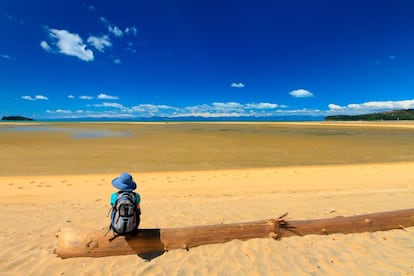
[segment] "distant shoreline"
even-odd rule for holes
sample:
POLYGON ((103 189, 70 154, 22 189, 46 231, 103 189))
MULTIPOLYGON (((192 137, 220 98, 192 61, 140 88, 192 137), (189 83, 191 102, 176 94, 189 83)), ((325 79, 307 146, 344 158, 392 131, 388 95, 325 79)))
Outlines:
POLYGON ((98 125, 109 124, 113 125, 120 124, 138 124, 149 125, 182 124, 226 124, 233 125, 231 124, 249 125, 247 124, 256 125, 260 125, 264 124, 273 125, 297 125, 320 126, 349 126, 362 127, 360 126, 369 127, 383 127, 414 128, 414 121, 406 120, 399 120, 391 121, 393 120, 381 121, 326 121, 322 120, 306 121, 132 121, 134 120, 129 121, 125 120, 117 121, 113 120, 107 121, 102 120, 90 121, 81 121, 83 120, 76 121, 72 120, 68 121, 64 120, 36 120, 32 121, 0 121, 0 125, 27 125, 31 126, 40 125, 48 125, 59 124, 66 125, 77 124, 84 125, 91 124, 98 125))

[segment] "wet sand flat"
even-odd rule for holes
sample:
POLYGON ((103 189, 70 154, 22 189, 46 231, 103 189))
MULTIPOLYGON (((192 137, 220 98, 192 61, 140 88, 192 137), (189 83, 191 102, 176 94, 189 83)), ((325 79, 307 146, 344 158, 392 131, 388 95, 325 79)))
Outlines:
POLYGON ((160 123, 156 124, 132 123, 50 123, 21 125, 0 124, 0 175, 20 175, 117 173, 121 171, 167 171, 206 170, 292 166, 414 161, 414 124, 407 123, 390 125, 386 124, 314 123, 230 123, 160 123))

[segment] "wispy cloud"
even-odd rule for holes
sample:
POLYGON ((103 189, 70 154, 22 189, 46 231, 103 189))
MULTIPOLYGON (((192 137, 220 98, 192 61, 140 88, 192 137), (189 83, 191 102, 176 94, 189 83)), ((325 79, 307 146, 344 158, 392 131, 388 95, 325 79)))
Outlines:
POLYGON ((119 58, 115 58, 113 57, 112 59, 115 64, 122 64, 122 62, 119 58))
POLYGON ((127 109, 123 105, 118 103, 114 103, 104 102, 105 103, 97 104, 92 105, 95 107, 107 107, 121 109, 127 109))
POLYGON ((41 95, 35 95, 34 97, 30 96, 22 96, 21 99, 26 100, 32 101, 41 100, 48 100, 48 97, 41 95))
POLYGON ((203 105, 189 106, 181 109, 177 109, 176 116, 192 116, 215 117, 240 117, 245 116, 252 117, 265 116, 269 116, 275 112, 276 108, 281 107, 280 105, 273 103, 250 103, 244 104, 236 102, 215 102, 210 105, 204 104, 203 105))
POLYGON ((240 82, 238 83, 233 82, 230 86, 233 88, 244 88, 245 86, 245 84, 240 82))
POLYGON ((12 59, 9 55, 3 54, 1 55, 0 56, 0 57, 4 59, 11 60, 12 59))
POLYGON ((126 35, 127 34, 132 34, 130 35, 136 36, 138 32, 136 27, 134 26, 130 27, 127 27, 125 30, 126 35))
POLYGON ((110 33, 117 37, 121 37, 123 36, 123 32, 120 28, 116 26, 110 26, 112 25, 108 26, 108 29, 110 33))
POLYGON ((46 110, 47 113, 51 113, 66 114, 70 114, 74 113, 70 110, 59 109, 52 111, 50 110, 46 110))
POLYGON ((296 89, 298 90, 294 90, 289 93, 292 96, 296 98, 307 98, 315 96, 313 94, 313 93, 305 89, 296 89))
POLYGON ((21 98, 24 100, 28 100, 33 101, 36 99, 30 96, 22 96, 21 98))
MULTIPOLYGON (((273 103, 250 103, 244 104, 236 102, 216 102, 209 104, 205 104, 190 106, 178 107, 166 105, 142 104, 131 106, 126 106, 120 103, 112 102, 104 102, 102 103, 87 105, 88 110, 81 114, 77 114, 80 116, 85 116, 93 118, 103 118, 101 117, 115 118, 150 117, 155 116, 171 118, 177 117, 197 116, 209 118, 226 117, 262 117, 286 115, 300 115, 302 111, 308 114, 313 112, 310 110, 290 110, 282 111, 286 106, 273 103)), ((70 116, 72 118, 76 117, 75 112, 72 112, 70 116)), ((54 111, 49 111, 48 114, 53 114, 54 111)), ((56 111, 55 115, 60 115, 56 111)))
POLYGON ((5 15, 4 13, 5 18, 6 18, 12 22, 20 25, 24 25, 24 21, 22 19, 18 18, 17 18, 14 16, 6 13, 5 15))
POLYGON ((104 35, 100 37, 92 36, 90 36, 87 40, 87 42, 98 50, 98 51, 103 52, 105 51, 105 48, 113 46, 112 45, 112 44, 109 37, 106 35, 104 35))
POLYGON ((84 7, 93 13, 97 12, 97 10, 95 6, 91 4, 89 5, 85 3, 83 3, 84 7))
POLYGON ((53 45, 51 46, 46 41, 42 41, 40 44, 43 49, 48 52, 53 52, 56 50, 52 48, 52 46, 56 47, 56 49, 59 53, 71 56, 74 56, 84 61, 94 61, 94 56, 92 51, 86 48, 87 47, 83 42, 82 38, 78 34, 72 33, 66 30, 52 29, 47 28, 48 34, 51 41, 53 45))
POLYGON ((286 107, 284 106, 285 105, 281 106, 277 104, 271 103, 250 103, 245 105, 245 107, 248 109, 274 109, 280 107, 286 107))
MULTIPOLYGON (((254 102, 242 103, 233 101, 225 102, 216 102, 205 104, 186 106, 174 106, 159 104, 140 104, 136 105, 118 102, 120 97, 103 93, 100 93, 94 97, 84 95, 78 97, 78 99, 87 100, 101 100, 101 102, 92 101, 81 108, 73 111, 62 108, 47 111, 48 116, 59 118, 78 118, 82 117, 99 118, 121 118, 156 117, 175 118, 197 116, 208 118, 227 117, 241 117, 260 118, 284 116, 322 116, 344 114, 342 115, 361 114, 400 109, 414 109, 414 99, 395 101, 371 101, 360 103, 353 103, 345 105, 334 103, 329 104, 325 109, 310 108, 290 109, 287 105, 269 102, 254 102)), ((34 101, 35 100, 45 100, 48 98, 39 94, 35 96, 23 96, 22 99, 34 101)), ((68 97, 73 99, 76 96, 70 95, 68 97)))
MULTIPOLYGON (((92 100, 96 99, 101 100, 117 100, 120 98, 117 96, 110 95, 102 93, 101 93, 96 96, 96 97, 88 95, 81 95, 77 97, 78 99, 83 100, 92 100)), ((68 95, 69 100, 70 99, 74 99, 76 98, 75 96, 71 94, 72 95, 68 95)))
POLYGON ((119 27, 110 23, 109 20, 104 17, 101 17, 100 20, 102 22, 109 32, 111 34, 116 37, 122 37, 125 35, 129 35, 136 36, 138 32, 136 27, 135 26, 131 26, 127 27, 123 30, 119 27))
POLYGON ((113 96, 102 93, 100 93, 97 97, 98 99, 111 100, 116 100, 120 98, 117 96, 113 96))
POLYGON ((134 47, 134 43, 130 41, 127 43, 127 47, 125 49, 126 51, 132 53, 136 53, 137 51, 134 47))

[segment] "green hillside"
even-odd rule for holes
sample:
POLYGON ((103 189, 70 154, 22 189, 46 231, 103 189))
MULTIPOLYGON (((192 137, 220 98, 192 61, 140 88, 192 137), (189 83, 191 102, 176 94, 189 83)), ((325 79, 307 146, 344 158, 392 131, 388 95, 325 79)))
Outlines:
POLYGON ((32 121, 33 119, 21 116, 3 116, 2 119, 4 121, 29 121, 27 120, 32 121))
POLYGON ((396 110, 377 113, 366 114, 360 115, 338 115, 324 117, 326 121, 368 121, 391 120, 414 120, 414 109, 408 109, 404 110, 396 110))

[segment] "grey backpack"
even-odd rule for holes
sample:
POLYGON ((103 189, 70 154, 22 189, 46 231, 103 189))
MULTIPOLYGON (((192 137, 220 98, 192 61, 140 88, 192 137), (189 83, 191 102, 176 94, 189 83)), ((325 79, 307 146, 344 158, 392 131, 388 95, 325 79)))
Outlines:
POLYGON ((125 235, 133 232, 137 230, 139 222, 139 215, 136 202, 136 196, 134 192, 119 192, 116 199, 115 203, 112 208, 111 217, 111 223, 110 227, 116 234, 121 235, 125 235))

